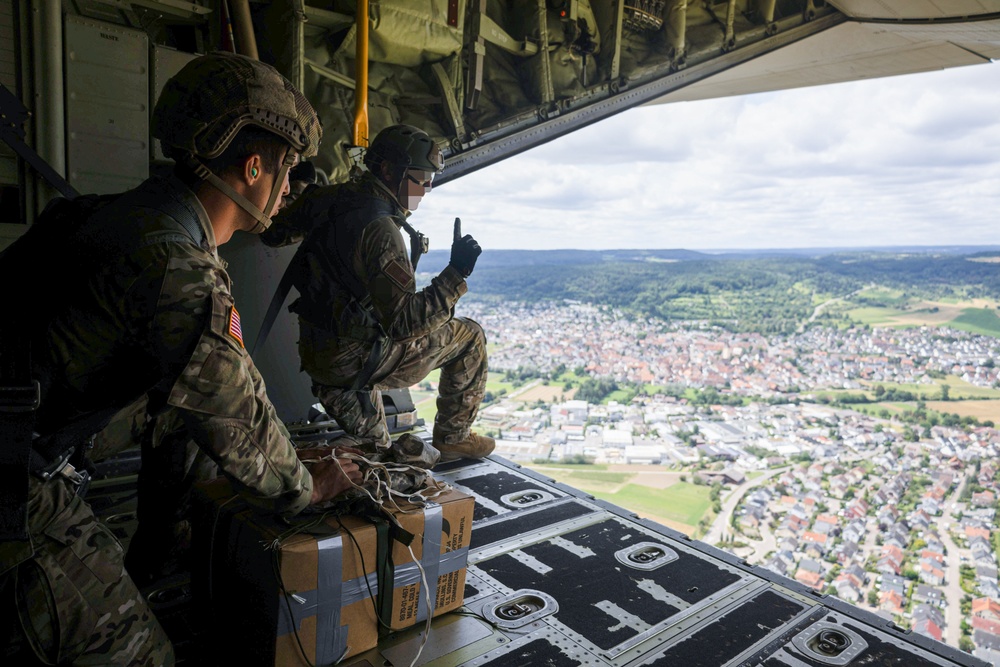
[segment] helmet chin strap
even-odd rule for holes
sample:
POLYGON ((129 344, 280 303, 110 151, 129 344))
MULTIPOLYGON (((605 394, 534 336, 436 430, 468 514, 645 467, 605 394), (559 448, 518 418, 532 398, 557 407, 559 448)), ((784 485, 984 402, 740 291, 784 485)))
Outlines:
POLYGON ((409 209, 405 191, 406 186, 405 177, 401 181, 394 195, 397 202, 404 211, 407 217, 412 213, 409 209))
MULTIPOLYGON (((273 211, 276 203, 281 194, 284 184, 286 176, 291 168, 295 164, 297 157, 297 153, 290 148, 286 153, 281 166, 278 171, 266 206, 266 211, 273 211)), ((259 228, 261 220, 258 217, 258 225, 250 233, 261 233, 267 229, 271 223, 271 218, 268 216, 264 216, 266 221, 263 227, 259 228)))
MULTIPOLYGON (((224 194, 252 217, 257 223, 248 233, 259 234, 268 229, 272 222, 269 216, 210 170, 193 155, 189 155, 185 160, 185 165, 200 179, 206 181, 224 194)), ((271 212, 283 188, 285 177, 295 160, 296 156, 295 151, 289 150, 286 154, 275 180, 265 210, 271 212)))
POLYGON ((409 207, 409 203, 406 194, 407 183, 406 174, 407 168, 403 167, 396 190, 393 194, 396 201, 403 210, 405 219, 406 218, 413 214, 409 207))

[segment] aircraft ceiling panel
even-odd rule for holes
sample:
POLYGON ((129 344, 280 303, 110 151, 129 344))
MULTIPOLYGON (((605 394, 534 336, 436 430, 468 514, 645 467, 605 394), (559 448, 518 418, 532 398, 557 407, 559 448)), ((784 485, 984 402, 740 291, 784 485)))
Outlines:
POLYGON ((937 70, 952 67, 986 63, 1000 53, 1000 19, 966 24, 924 25, 893 25, 850 22, 836 26, 822 33, 742 64, 664 96, 651 104, 707 99, 937 70))
POLYGON ((1000 12, 1000 0, 880 0, 876 3, 869 0, 830 0, 830 4, 852 18, 864 19, 912 20, 952 18, 974 16, 991 13, 1000 12))

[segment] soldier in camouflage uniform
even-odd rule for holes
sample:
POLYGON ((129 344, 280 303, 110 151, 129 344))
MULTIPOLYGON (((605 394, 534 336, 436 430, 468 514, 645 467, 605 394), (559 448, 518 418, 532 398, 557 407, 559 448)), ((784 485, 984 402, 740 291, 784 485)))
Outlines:
POLYGON ((311 376, 314 392, 328 413, 369 450, 384 450, 391 445, 379 390, 409 387, 422 381, 432 369, 441 368, 433 442, 443 461, 464 457, 484 457, 494 449, 494 440, 470 431, 484 394, 487 371, 486 341, 482 328, 473 320, 453 316, 454 305, 467 290, 466 279, 472 272, 481 250, 471 235, 461 236, 457 220, 450 264, 422 290, 417 291, 413 268, 422 250, 422 238, 406 221, 444 165, 438 148, 427 134, 413 126, 395 125, 378 133, 364 159, 368 169, 356 182, 308 189, 276 217, 274 225, 260 237, 266 244, 274 246, 303 241, 290 269, 301 297, 289 308, 299 316, 300 332, 299 351, 303 369, 311 376), (401 229, 410 236, 411 251, 408 255, 401 229))
POLYGON ((153 177, 125 194, 62 204, 72 214, 47 224, 45 215, 0 257, 0 279, 28 275, 40 254, 73 276, 56 300, 26 286, 23 295, 5 296, 5 312, 33 312, 36 320, 19 324, 30 332, 31 375, 39 381, 41 400, 36 412, 28 488, 26 541, 0 541, 0 604, 11 628, 45 664, 170 666, 175 660, 171 643, 123 567, 122 548, 78 493, 79 474, 65 458, 105 425, 113 414, 147 394, 151 413, 173 407, 193 439, 250 502, 269 512, 290 515, 340 494, 362 477, 355 463, 333 459, 304 467, 266 395, 264 383, 244 347, 228 275, 216 249, 236 232, 265 230, 288 186, 287 170, 299 156, 315 153, 321 132, 316 114, 305 98, 273 68, 240 56, 219 53, 195 59, 167 83, 153 114, 153 132, 178 165, 170 178, 153 177))

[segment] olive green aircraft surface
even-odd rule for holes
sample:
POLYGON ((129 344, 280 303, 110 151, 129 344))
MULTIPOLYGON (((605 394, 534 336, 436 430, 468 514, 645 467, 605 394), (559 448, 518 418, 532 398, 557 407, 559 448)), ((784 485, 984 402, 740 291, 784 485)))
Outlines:
MULTIPOLYGON (((0 0, 0 75, 4 144, 0 146, 0 248, 19 236, 53 196, 119 192, 136 185, 167 162, 150 137, 150 110, 165 81, 198 53, 229 49, 273 64, 302 89, 319 113, 326 130, 316 167, 331 183, 346 179, 370 137, 389 124, 408 123, 424 129, 439 143, 446 165, 435 187, 632 107, 784 89, 985 63, 1000 56, 1000 0, 278 0, 0 0)), ((380 595, 375 577, 322 590, 277 593, 237 612, 203 614, 218 608, 185 579, 151 587, 150 600, 176 644, 181 664, 218 664, 204 657, 221 651, 224 664, 467 665, 591 665, 681 667, 955 666, 987 664, 944 644, 900 630, 893 623, 538 475, 496 456, 483 461, 459 461, 437 467, 435 478, 475 497, 471 538, 448 559, 424 565, 464 572, 463 606, 427 621, 427 608, 420 605, 409 629, 381 633, 376 647, 357 652, 339 610, 350 602, 372 603, 380 595), (284 633, 295 649, 276 656, 276 636, 284 633)), ((334 436, 337 425, 316 412, 308 378, 297 369, 297 322, 282 310, 266 343, 253 353, 276 408, 300 443, 314 443, 334 436)), ((224 247, 250 348, 294 248, 275 251, 244 234, 224 247)), ((136 450, 128 450, 103 463, 88 499, 126 544, 134 523, 136 450)), ((391 425, 427 436, 406 390, 387 393, 391 425)), ((227 558, 236 571, 245 557, 220 538, 213 559, 227 558)))

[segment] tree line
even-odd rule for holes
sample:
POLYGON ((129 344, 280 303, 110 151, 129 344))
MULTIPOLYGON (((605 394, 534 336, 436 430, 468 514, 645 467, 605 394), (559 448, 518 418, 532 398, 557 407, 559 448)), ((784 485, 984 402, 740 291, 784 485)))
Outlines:
MULTIPOLYGON (((709 259, 669 262, 607 262, 489 266, 477 271, 474 296, 486 299, 508 299, 531 302, 569 299, 624 309, 640 316, 656 317, 664 320, 705 321, 732 331, 754 331, 766 334, 791 333, 812 315, 818 298, 842 296, 876 284, 933 299, 950 296, 1000 298, 1000 274, 991 263, 970 261, 968 256, 885 256, 873 253, 833 254, 819 258, 709 259)), ((863 296, 868 305, 896 306, 896 297, 863 296)))

